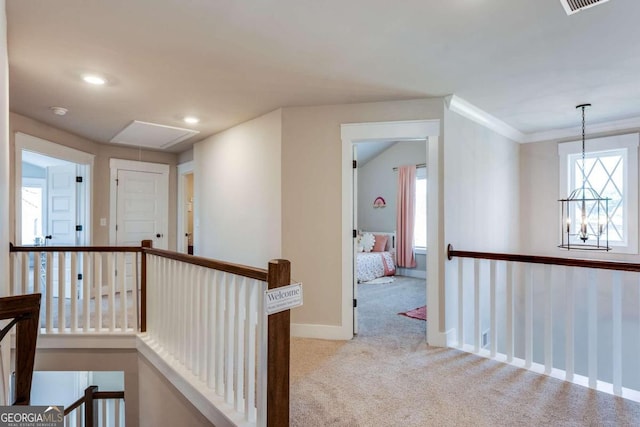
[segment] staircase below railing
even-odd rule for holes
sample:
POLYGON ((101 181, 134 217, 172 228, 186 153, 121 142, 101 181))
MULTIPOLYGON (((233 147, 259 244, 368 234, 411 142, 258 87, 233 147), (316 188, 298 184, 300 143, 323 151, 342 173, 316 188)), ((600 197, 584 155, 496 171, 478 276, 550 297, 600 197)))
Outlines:
POLYGON ((507 254, 459 251, 448 246, 449 259, 457 258, 457 267, 447 270, 447 297, 457 303, 456 330, 458 348, 489 357, 572 382, 634 400, 640 402, 640 309, 640 264, 507 254))
POLYGON ((125 425, 124 410, 124 391, 98 391, 98 386, 90 386, 85 390, 85 394, 64 410, 65 426, 68 427, 76 426, 91 427, 119 427, 125 425))

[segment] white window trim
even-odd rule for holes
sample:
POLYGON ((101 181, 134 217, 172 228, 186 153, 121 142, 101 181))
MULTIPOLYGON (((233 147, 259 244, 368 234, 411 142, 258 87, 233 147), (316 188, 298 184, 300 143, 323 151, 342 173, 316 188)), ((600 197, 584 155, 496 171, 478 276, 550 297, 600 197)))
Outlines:
MULTIPOLYGON (((626 149, 624 182, 625 190, 624 212, 627 228, 627 244, 622 246, 610 243, 612 253, 619 253, 638 254, 638 248, 638 157, 639 133, 635 133, 590 139, 585 141, 585 152, 604 152, 612 150, 626 149)), ((582 152, 582 140, 558 144, 559 164, 559 199, 564 198, 568 195, 569 172, 568 161, 568 156, 582 152)))

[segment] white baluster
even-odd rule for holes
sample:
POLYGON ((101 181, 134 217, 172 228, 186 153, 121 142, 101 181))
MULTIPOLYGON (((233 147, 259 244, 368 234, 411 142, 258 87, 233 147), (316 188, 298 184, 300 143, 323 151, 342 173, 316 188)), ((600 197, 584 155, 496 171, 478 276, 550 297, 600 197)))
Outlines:
POLYGON ((89 252, 83 254, 83 278, 82 282, 83 288, 83 299, 82 303, 83 307, 83 330, 85 333, 89 331, 90 327, 91 309, 90 311, 91 291, 91 271, 93 260, 93 253, 87 253, 89 252))
POLYGON ((530 369, 532 365, 533 341, 533 283, 534 275, 533 266, 529 264, 526 264, 525 272, 526 276, 525 283, 525 368, 530 369))
POLYGON ((207 343, 207 387, 214 390, 215 384, 216 349, 215 335, 216 329, 216 319, 217 307, 216 298, 217 276, 218 272, 209 270, 207 272, 207 292, 208 304, 206 329, 207 343))
POLYGON ((573 275, 574 268, 570 267, 565 267, 565 284, 566 288, 565 309, 565 357, 566 355, 565 368, 566 374, 565 379, 571 382, 574 380, 575 340, 574 314, 575 300, 574 292, 573 275))
POLYGON ((94 262, 93 266, 94 276, 94 284, 93 288, 94 294, 95 318, 95 328, 96 332, 100 332, 102 328, 102 264, 103 258, 102 253, 98 252, 94 254, 94 262))
POLYGON ((552 344, 553 340, 552 327, 552 295, 551 272, 551 265, 544 265, 544 299, 545 309, 544 332, 544 346, 545 374, 550 374, 553 367, 553 349, 552 344))
POLYGON ((497 334, 496 291, 496 260, 490 260, 490 274, 489 278, 490 282, 490 335, 489 333, 490 341, 490 354, 492 358, 496 358, 497 348, 497 334))
MULTIPOLYGON (((139 290, 138 253, 134 252, 129 255, 132 259, 131 265, 132 273, 132 291, 131 298, 134 316, 133 317, 133 324, 129 325, 134 331, 138 331, 140 323, 139 322, 140 312, 139 314, 138 294, 139 290)), ((147 318, 148 316, 148 310, 147 312, 147 318)))
POLYGON ((225 324, 226 322, 225 341, 226 360, 225 379, 225 401, 230 404, 233 404, 233 393, 235 362, 233 354, 234 350, 234 341, 236 324, 235 321, 235 293, 234 289, 236 285, 236 275, 230 274, 226 283, 227 291, 226 296, 227 296, 225 305, 226 309, 225 324))
POLYGON ((108 306, 107 311, 109 318, 109 329, 111 332, 115 331, 116 325, 115 300, 116 283, 116 274, 121 275, 124 273, 121 271, 116 271, 116 265, 114 261, 114 253, 110 252, 107 255, 108 286, 108 306))
POLYGON ((34 293, 41 293, 42 261, 41 252, 34 252, 34 266, 33 271, 34 293))
POLYGON ((597 293, 596 270, 592 269, 589 269, 588 278, 588 365, 589 387, 594 389, 597 388, 597 293))
MULTIPOLYGON (((127 284, 126 259, 127 252, 120 252, 116 254, 118 276, 117 276, 120 295, 120 305, 119 309, 120 317, 120 331, 124 332, 128 329, 127 320, 128 308, 127 299, 127 284)), ((114 305, 114 312, 116 311, 114 305)))
POLYGON ((45 281, 46 297, 46 329, 47 333, 52 333, 53 329, 53 255, 51 252, 46 252, 46 267, 45 269, 46 273, 45 281))
POLYGON ((58 332, 65 332, 66 326, 65 304, 66 300, 65 290, 66 290, 66 252, 58 252, 58 332))
POLYGON ((77 270, 78 272, 77 261, 77 252, 71 252, 70 254, 71 258, 70 263, 70 277, 71 281, 70 286, 70 328, 72 333, 76 333, 78 325, 78 311, 77 309, 78 295, 77 270))
POLYGON ((474 259, 474 352, 478 353, 480 349, 481 336, 480 327, 480 278, 479 280, 480 260, 478 259, 474 259))
POLYGON ((247 320, 245 323, 245 361, 247 380, 247 389, 245 403, 245 419, 249 422, 255 422, 256 415, 255 388, 257 379, 255 370, 256 366, 256 334, 258 302, 259 291, 261 287, 260 281, 252 280, 249 284, 246 294, 247 320))
POLYGON ((505 307, 506 311, 506 328, 505 326, 506 350, 507 362, 509 363, 513 362, 514 344, 513 312, 514 303, 513 290, 513 263, 508 261, 506 263, 506 270, 505 274, 506 278, 506 303, 505 307))
POLYGON ((615 395, 622 396, 622 275, 621 271, 613 271, 612 290, 612 318, 613 329, 612 333, 613 347, 612 351, 613 367, 613 391, 615 395))
POLYGON ((199 380, 206 383, 207 379, 207 367, 208 357, 207 359, 209 341, 208 334, 207 312, 209 311, 207 307, 208 299, 208 273, 209 269, 198 267, 199 277, 198 275, 199 298, 200 307, 198 324, 199 324, 198 354, 199 370, 199 380))
POLYGON ((216 393, 221 396, 223 396, 224 390, 224 374, 225 338, 225 307, 226 287, 227 273, 221 273, 217 285, 216 335, 216 393))
MULTIPOLYGON (((29 252, 22 252, 20 257, 22 262, 21 263, 22 270, 21 277, 21 286, 22 294, 26 294, 31 293, 29 287, 29 252)), ((34 272, 37 270, 34 264, 34 272)))
POLYGON ((458 338, 458 347, 463 349, 464 343, 464 304, 463 273, 464 262, 463 258, 457 258, 458 276, 458 338))
POLYGON ((244 354, 245 350, 244 343, 245 321, 246 317, 245 312, 246 308, 245 304, 246 300, 245 292, 246 294, 247 279, 239 277, 236 283, 236 293, 235 297, 236 313, 235 354, 236 375, 235 382, 235 396, 234 398, 236 411, 244 412, 244 373, 245 375, 244 354))

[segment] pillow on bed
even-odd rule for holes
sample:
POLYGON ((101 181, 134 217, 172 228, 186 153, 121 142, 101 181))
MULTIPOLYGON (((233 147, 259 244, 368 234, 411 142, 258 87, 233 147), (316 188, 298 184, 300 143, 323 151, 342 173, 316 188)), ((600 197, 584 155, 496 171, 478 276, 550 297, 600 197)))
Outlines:
POLYGON ((376 235, 378 234, 374 235, 375 241, 372 251, 373 252, 384 252, 385 250, 388 239, 388 236, 384 235, 376 235))
POLYGON ((360 241, 360 245, 362 245, 364 250, 364 252, 371 252, 372 248, 374 247, 375 239, 374 235, 370 233, 364 233, 361 238, 360 241))

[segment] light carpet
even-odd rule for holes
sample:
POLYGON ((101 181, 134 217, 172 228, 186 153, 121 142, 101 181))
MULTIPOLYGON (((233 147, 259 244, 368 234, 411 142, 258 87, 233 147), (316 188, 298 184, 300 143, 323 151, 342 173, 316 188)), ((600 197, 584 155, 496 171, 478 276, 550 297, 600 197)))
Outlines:
POLYGON ((402 279, 390 284, 359 287, 360 334, 354 339, 346 342, 303 339, 292 339, 291 386, 291 426, 298 426, 612 426, 640 426, 640 404, 456 350, 426 346, 424 338, 425 322, 419 322, 396 314, 410 306, 424 305, 424 280, 402 279))

